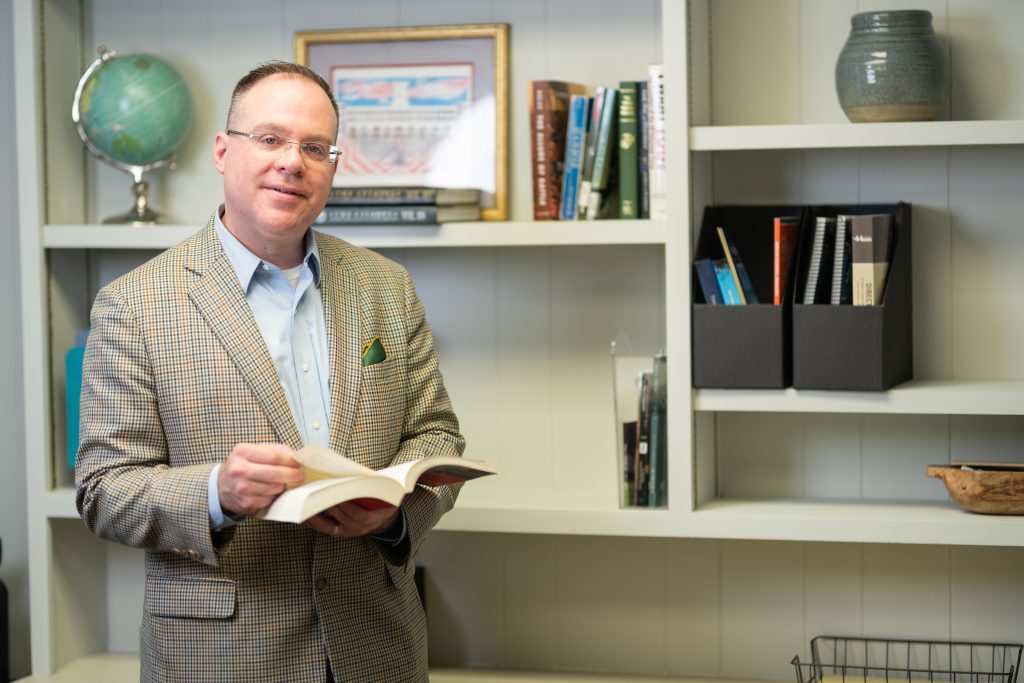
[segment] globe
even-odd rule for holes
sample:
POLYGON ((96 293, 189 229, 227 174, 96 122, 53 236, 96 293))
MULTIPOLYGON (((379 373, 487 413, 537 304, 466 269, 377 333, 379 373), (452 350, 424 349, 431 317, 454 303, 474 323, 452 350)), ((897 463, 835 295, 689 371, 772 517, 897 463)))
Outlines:
POLYGON ((135 207, 125 214, 108 219, 103 222, 151 223, 160 221, 159 216, 149 208, 146 198, 148 186, 143 179, 144 172, 174 163, 177 151, 185 140, 192 123, 192 97, 187 83, 178 71, 164 60, 149 54, 119 55, 101 46, 100 56, 82 76, 75 95, 72 116, 80 135, 90 152, 107 163, 131 174, 134 179, 135 207))

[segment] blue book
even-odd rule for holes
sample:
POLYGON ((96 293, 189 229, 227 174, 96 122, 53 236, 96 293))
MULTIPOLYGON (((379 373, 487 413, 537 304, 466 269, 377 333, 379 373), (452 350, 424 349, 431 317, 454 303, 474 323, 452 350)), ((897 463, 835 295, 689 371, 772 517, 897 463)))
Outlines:
POLYGON ((710 258, 703 258, 696 261, 694 265, 703 294, 705 303, 710 304, 722 304, 723 302, 717 279, 715 268, 710 258))
POLYGON ((80 401, 85 344, 85 333, 77 333, 76 345, 69 350, 65 357, 66 395, 67 461, 69 467, 74 468, 79 441, 80 401))
POLYGON ((570 99, 566 140, 566 146, 563 170, 563 182, 559 218, 563 220, 572 220, 576 219, 578 191, 584 150, 584 142, 587 131, 591 98, 583 95, 573 95, 570 99))
POLYGON ((724 303, 728 305, 742 305, 742 301, 731 271, 725 259, 719 259, 714 262, 715 273, 724 303))

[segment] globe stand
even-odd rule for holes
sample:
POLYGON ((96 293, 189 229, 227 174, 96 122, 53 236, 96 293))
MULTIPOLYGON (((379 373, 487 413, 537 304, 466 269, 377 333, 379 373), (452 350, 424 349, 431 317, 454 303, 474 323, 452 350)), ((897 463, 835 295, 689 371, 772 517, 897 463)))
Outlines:
POLYGON ((131 174, 134 180, 132 190, 135 198, 133 207, 126 212, 103 219, 102 224, 126 224, 140 226, 170 223, 167 219, 153 210, 150 206, 148 200, 149 183, 143 179, 143 172, 162 166, 175 167, 176 158, 172 155, 170 158, 144 167, 112 164, 131 174))

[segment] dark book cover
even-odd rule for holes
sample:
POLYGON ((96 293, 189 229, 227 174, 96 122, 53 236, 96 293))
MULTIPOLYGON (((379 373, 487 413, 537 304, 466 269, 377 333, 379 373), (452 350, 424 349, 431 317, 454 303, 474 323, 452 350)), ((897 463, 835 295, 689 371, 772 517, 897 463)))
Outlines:
POLYGON ((638 217, 642 219, 650 219, 650 199, 649 166, 650 140, 648 90, 648 81, 638 81, 638 113, 639 117, 638 126, 640 144, 638 157, 639 209, 638 217))
POLYGON ((639 151, 640 147, 639 130, 638 81, 622 81, 619 85, 618 120, 618 195, 619 219, 637 219, 640 214, 639 189, 639 151))

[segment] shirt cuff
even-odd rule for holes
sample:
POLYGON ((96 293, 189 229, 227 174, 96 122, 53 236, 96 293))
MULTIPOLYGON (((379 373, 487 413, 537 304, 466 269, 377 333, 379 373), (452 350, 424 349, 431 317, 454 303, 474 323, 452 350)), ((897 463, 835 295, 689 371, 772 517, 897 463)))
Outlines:
POLYGON ((216 531, 232 526, 244 520, 246 515, 225 514, 220 503, 217 482, 221 465, 219 462, 212 470, 208 482, 208 505, 211 530, 216 531))
POLYGON ((399 513, 400 525, 396 533, 384 535, 374 535, 373 538, 382 542, 390 544, 393 547, 397 547, 405 538, 407 531, 404 509, 400 508, 399 513))

